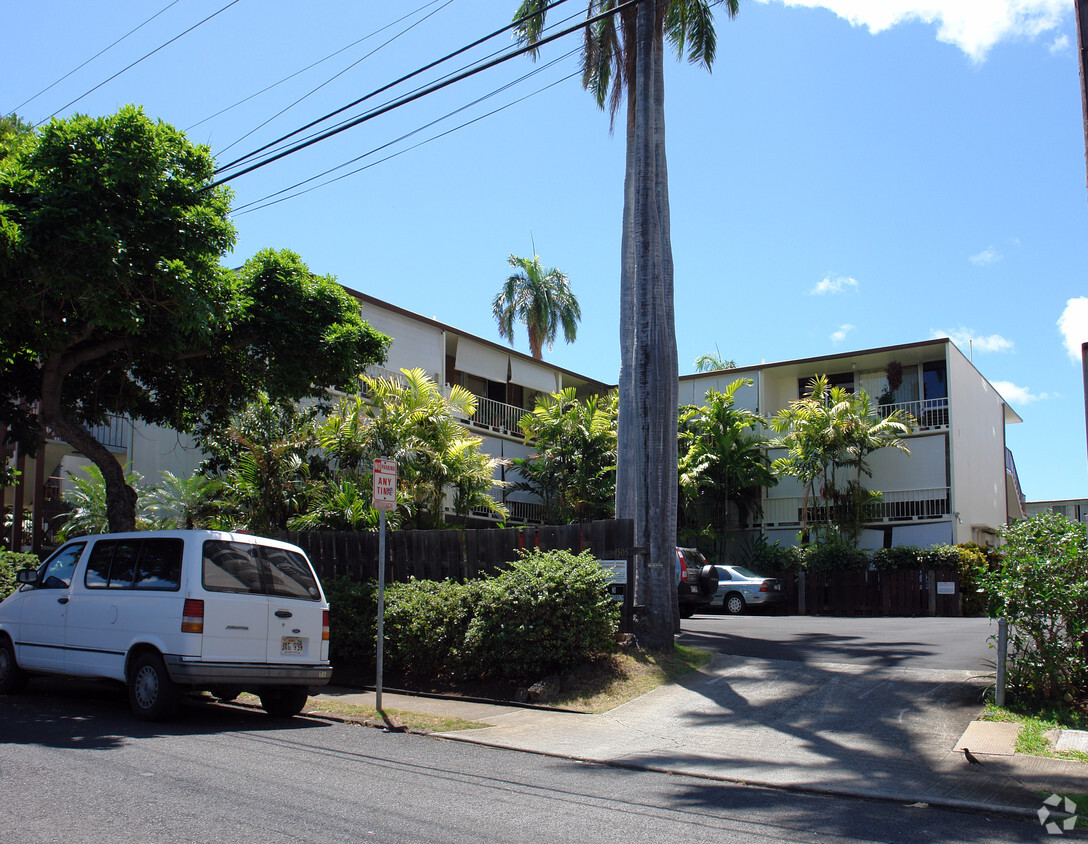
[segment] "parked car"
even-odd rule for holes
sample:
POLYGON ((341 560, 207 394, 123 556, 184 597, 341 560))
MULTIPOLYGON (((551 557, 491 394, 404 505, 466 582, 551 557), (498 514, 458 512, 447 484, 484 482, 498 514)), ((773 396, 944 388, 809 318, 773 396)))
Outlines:
POLYGON ((678 593, 679 611, 682 618, 691 618, 696 612, 708 609, 714 600, 719 579, 719 573, 714 565, 709 564, 701 552, 691 548, 677 548, 678 593))
POLYGON ((246 534, 182 530, 109 534, 78 538, 64 544, 37 569, 17 572, 18 589, 0 604, 0 694, 19 692, 31 674, 59 674, 115 680, 127 684, 132 712, 143 720, 160 720, 172 715, 185 691, 205 690, 226 701, 246 690, 257 694, 269 715, 296 716, 305 704, 309 687, 329 683, 329 607, 310 561, 297 546, 246 534))
POLYGON ((740 566, 718 564, 716 568, 718 573, 718 585, 714 597, 714 603, 720 603, 728 614, 742 614, 748 607, 769 606, 785 606, 786 595, 779 580, 772 578, 766 578, 740 566))
MULTIPOLYGON (((697 550, 688 548, 677 548, 677 571, 678 585, 677 592, 680 617, 690 618, 698 611, 708 609, 713 601, 718 581, 718 574, 716 568, 707 562, 704 556, 697 550)), ((609 574, 609 592, 615 600, 622 601, 626 590, 626 560, 603 560, 602 562, 609 574)))

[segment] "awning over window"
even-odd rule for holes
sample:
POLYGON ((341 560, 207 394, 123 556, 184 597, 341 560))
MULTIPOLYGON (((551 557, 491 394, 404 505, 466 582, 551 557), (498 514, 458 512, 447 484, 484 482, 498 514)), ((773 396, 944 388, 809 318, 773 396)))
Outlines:
POLYGON ((558 388, 556 374, 544 367, 511 356, 510 360, 511 372, 511 382, 528 388, 549 394, 556 392, 558 388))
POLYGON ((506 383, 507 379, 509 356, 503 352, 459 338, 457 343, 456 362, 456 369, 460 371, 501 383, 506 383))

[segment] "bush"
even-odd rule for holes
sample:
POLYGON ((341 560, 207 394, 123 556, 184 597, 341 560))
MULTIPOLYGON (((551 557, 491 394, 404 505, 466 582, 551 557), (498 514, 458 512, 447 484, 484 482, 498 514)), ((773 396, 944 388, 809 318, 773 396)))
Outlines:
POLYGON ((1088 543, 1085 526, 1054 514, 1044 514, 1005 528, 1002 564, 995 569, 979 568, 978 580, 988 598, 990 617, 1007 619, 1010 626, 1007 690, 1019 705, 1030 707, 1061 700, 1072 701, 1088 687, 1088 543))
POLYGON ((358 581, 346 575, 323 583, 324 590, 330 605, 330 660, 334 667, 345 669, 353 673, 373 669, 376 662, 377 581, 358 581))
POLYGON ((808 571, 827 571, 866 570, 869 566, 869 556, 865 551, 846 544, 836 543, 825 543, 805 546, 799 548, 804 569, 808 571))
POLYGON ((759 535, 752 539, 739 560, 741 565, 755 572, 767 575, 801 571, 803 562, 801 549, 794 546, 781 546, 779 542, 769 543, 764 535, 759 535))
POLYGON ((393 584, 387 589, 385 614, 386 654, 389 666, 417 679, 461 676, 463 672, 464 646, 469 626, 479 600, 480 586, 478 582, 460 583, 449 580, 438 582, 413 579, 406 583, 393 584))
POLYGON ((618 605, 607 595, 605 571, 587 551, 576 556, 567 551, 541 551, 522 552, 521 558, 497 576, 479 582, 479 602, 466 634, 466 665, 476 676, 512 680, 533 680, 572 668, 589 657, 612 651, 619 612, 618 605))
POLYGON ((0 549, 0 601, 15 590, 16 586, 15 574, 19 569, 36 568, 42 563, 38 556, 32 553, 25 553, 11 552, 0 549))

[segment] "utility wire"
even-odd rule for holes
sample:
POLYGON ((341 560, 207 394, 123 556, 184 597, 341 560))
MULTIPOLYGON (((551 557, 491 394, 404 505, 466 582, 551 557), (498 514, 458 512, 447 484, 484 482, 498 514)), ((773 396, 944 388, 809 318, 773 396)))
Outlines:
POLYGON ((542 14, 567 0, 557 0, 533 15, 527 15, 459 49, 425 65, 367 94, 362 97, 323 116, 277 139, 270 142, 248 154, 217 168, 216 174, 232 169, 291 138, 386 91, 447 61, 513 28, 538 14, 542 14))
MULTIPOLYGON (((596 22, 638 4, 642 0, 626 0, 607 11, 588 18, 579 24, 538 40, 534 43, 517 49, 491 61, 479 65, 467 71, 403 97, 340 126, 322 133, 308 140, 297 144, 234 173, 212 182, 204 190, 210 189, 256 170, 360 124, 470 77, 517 57, 536 50, 553 41, 579 31, 596 22)), ((217 173, 227 168, 220 168, 217 173)))
MULTIPOLYGON (((87 96, 148 58, 236 4, 241 0, 230 0, 226 5, 197 23, 157 47, 119 71, 54 112, 52 116, 67 109, 87 96)), ((42 125, 45 121, 39 122, 36 126, 42 125)))
POLYGON ((422 17, 331 77, 270 117, 216 153, 217 157, 238 144, 318 91, 378 52, 454 2, 454 0, 446 0, 443 4, 422 17))
POLYGON ((51 89, 111 49, 176 4, 181 0, 173 0, 167 5, 106 47, 46 87, 12 109, 12 113, 16 112, 23 107, 51 89))
POLYGON ((581 71, 576 71, 493 110, 367 165, 288 196, 277 199, 280 195, 294 190, 346 167, 409 138, 447 119, 487 100, 547 70, 573 56, 581 48, 575 48, 520 77, 415 129, 336 166, 275 192, 240 206, 233 210, 234 214, 246 213, 296 197, 343 179, 452 133, 522 102, 577 75, 581 71))
POLYGON ((411 17, 440 0, 431 0, 422 6, 390 23, 304 67, 252 94, 187 127, 183 131, 187 132, 271 90, 358 45, 411 17))
MULTIPOLYGON (((500 55, 508 48, 503 47, 483 57, 467 64, 431 82, 430 84, 450 78, 454 75, 470 68, 474 65, 500 55)), ((268 154, 286 148, 283 144, 277 148, 274 141, 268 154)), ((355 118, 347 118, 336 124, 331 128, 337 128, 343 126, 348 122, 355 118)), ((577 17, 579 13, 576 12, 561 21, 556 25, 561 25, 567 21, 577 17)), ((303 137, 301 141, 308 140, 317 136, 321 132, 315 132, 310 135, 303 137)), ((414 93, 421 90, 426 86, 419 86, 408 93, 414 93)), ((386 101, 387 104, 393 101, 386 101)), ((368 111, 363 114, 369 114, 368 111)))

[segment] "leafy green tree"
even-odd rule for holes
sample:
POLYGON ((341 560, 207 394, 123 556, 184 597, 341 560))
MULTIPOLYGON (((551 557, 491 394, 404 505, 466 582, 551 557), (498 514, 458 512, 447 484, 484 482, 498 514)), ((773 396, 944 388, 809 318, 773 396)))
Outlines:
POLYGON ((197 474, 187 478, 178 476, 169 471, 163 471, 160 483, 151 488, 141 503, 148 515, 154 529, 173 529, 218 528, 226 526, 224 522, 225 503, 222 496, 223 486, 218 479, 197 474))
POLYGON ((1014 700, 1023 707, 1058 706, 1088 703, 1088 583, 1088 537, 1085 526, 1055 514, 1045 514, 1008 526, 1003 532, 1002 560, 997 568, 980 566, 977 581, 989 599, 989 616, 1007 619, 1010 627, 1008 689, 1014 700))
POLYGON ((329 385, 351 390, 364 366, 383 358, 387 339, 363 323, 356 301, 329 277, 315 277, 294 253, 267 250, 250 259, 238 273, 223 268, 219 261, 235 241, 226 187, 210 188, 215 165, 206 147, 192 145, 179 130, 150 119, 136 107, 125 107, 112 117, 55 119, 0 160, 0 279, 8 305, 0 313, 0 420, 29 451, 36 449, 44 428, 93 460, 105 479, 110 528, 123 531, 135 525, 136 494, 113 455, 94 439, 89 429, 117 414, 187 432, 223 423, 262 389, 277 400, 322 395, 329 385))
POLYGON ((515 320, 526 325, 532 358, 542 360, 542 346, 546 342, 550 350, 561 326, 566 343, 574 342, 581 317, 580 306, 571 289, 569 279, 565 273, 555 268, 543 269, 538 255, 528 259, 511 254, 507 261, 516 270, 507 279, 493 301, 493 314, 498 324, 499 334, 513 345, 515 320))
POLYGON ((11 114, 0 116, 0 159, 4 158, 14 150, 23 141, 32 137, 34 133, 34 129, 32 125, 24 121, 12 112, 11 114))
MULTIPOLYGON (((108 520, 106 484, 102 474, 96 465, 86 466, 79 474, 70 474, 69 479, 71 485, 63 494, 63 501, 70 509, 64 516, 56 535, 63 541, 73 537, 105 533, 111 530, 108 520)), ((126 484, 140 495, 146 492, 141 474, 129 471, 125 476, 126 484)), ((152 523, 150 515, 144 507, 136 509, 133 529, 148 529, 152 523)))
POLYGON ((805 486, 802 507, 802 536, 808 536, 810 504, 818 515, 815 526, 818 541, 843 541, 848 547, 856 547, 870 505, 880 500, 880 495, 862 487, 861 476, 872 476, 868 456, 882 448, 894 448, 909 455, 909 450, 902 438, 913 431, 913 418, 901 409, 885 415, 863 390, 854 394, 841 387, 830 387, 825 376, 821 375, 811 381, 808 395, 792 402, 771 420, 771 428, 781 435, 772 445, 788 450, 786 456, 776 459, 771 467, 774 472, 795 477, 805 486))
POLYGON ((704 406, 683 406, 680 415, 679 476, 682 511, 680 523, 712 543, 715 559, 725 560, 730 504, 735 509, 742 524, 761 511, 762 490, 777 483, 765 452, 770 440, 762 434, 763 420, 753 411, 735 406, 735 394, 740 388, 754 384, 752 379, 736 379, 723 391, 711 390, 707 392, 704 406))
POLYGON ((544 503, 545 521, 549 524, 562 524, 611 518, 614 511, 616 443, 616 397, 614 393, 601 397, 595 395, 579 401, 573 387, 553 394, 537 396, 534 411, 521 417, 520 426, 535 453, 526 458, 516 458, 512 461, 523 480, 513 483, 511 489, 534 492, 544 503))
MULTIPOLYGON (((664 43, 666 36, 679 55, 710 69, 717 49, 712 7, 722 4, 730 18, 737 14, 740 0, 649 0, 617 10, 617 0, 588 0, 582 82, 602 108, 607 104, 613 119, 626 93, 626 155, 621 250, 620 309, 621 366, 619 388, 616 516, 635 520, 635 544, 647 549, 636 566, 636 599, 648 607, 638 620, 640 638, 649 648, 671 648, 678 619, 674 569, 677 504, 677 460, 678 376, 664 112, 664 43)), ((547 0, 522 0, 517 12, 519 38, 530 44, 538 42, 544 27, 547 0)))
POLYGON ((328 464, 328 476, 341 484, 350 479, 369 496, 373 459, 381 457, 396 459, 398 470, 398 507, 391 520, 402 528, 429 528, 443 524, 446 490, 452 491, 454 512, 463 519, 476 507, 486 507, 505 516, 505 507, 491 495, 497 461, 480 450, 482 439, 468 432, 461 420, 472 417, 476 407, 476 397, 461 386, 453 386, 446 397, 432 378, 419 368, 401 370, 401 378, 373 378, 365 375, 366 397, 344 398, 317 430, 317 438, 328 464))

